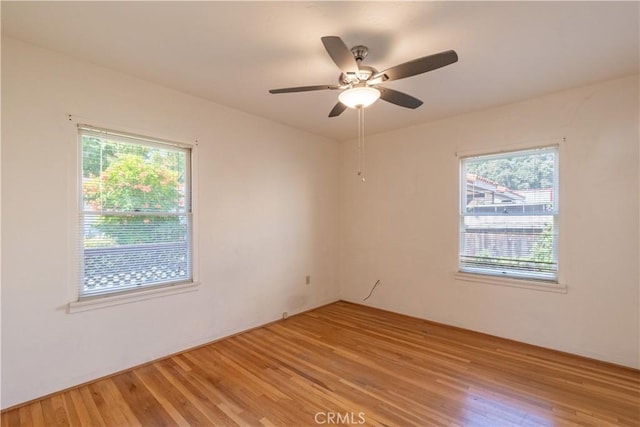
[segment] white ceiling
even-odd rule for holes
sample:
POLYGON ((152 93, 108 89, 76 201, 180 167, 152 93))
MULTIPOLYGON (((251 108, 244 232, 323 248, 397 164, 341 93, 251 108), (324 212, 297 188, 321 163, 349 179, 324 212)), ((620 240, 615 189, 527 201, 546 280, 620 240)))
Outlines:
POLYGON ((348 110, 336 119, 326 117, 337 100, 337 90, 274 95, 267 93, 270 88, 337 83, 339 71, 325 51, 319 37, 338 34, 349 47, 362 43, 370 48, 365 64, 381 70, 418 57, 454 48, 461 60, 436 71, 385 84, 424 100, 424 105, 414 111, 379 101, 366 110, 366 133, 372 134, 465 112, 508 103, 598 81, 639 73, 640 2, 222 2, 1 2, 2 34, 36 44, 228 106, 338 140, 357 136, 356 111, 348 110))

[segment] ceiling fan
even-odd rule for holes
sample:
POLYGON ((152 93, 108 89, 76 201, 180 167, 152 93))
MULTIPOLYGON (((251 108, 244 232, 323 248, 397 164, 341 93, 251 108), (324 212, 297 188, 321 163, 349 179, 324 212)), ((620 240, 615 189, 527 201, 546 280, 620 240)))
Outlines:
POLYGON ((355 108, 368 106, 379 98, 396 105, 408 108, 415 109, 424 103, 420 100, 403 92, 377 86, 381 83, 409 77, 437 69, 458 61, 457 53, 453 50, 449 50, 415 59, 387 69, 381 72, 372 67, 361 64, 368 54, 368 47, 359 45, 349 49, 339 36, 326 36, 321 38, 323 44, 329 55, 341 71, 337 84, 294 87, 268 90, 273 94, 322 90, 342 90, 339 96, 339 101, 329 113, 329 117, 335 117, 341 114, 348 107, 355 108))

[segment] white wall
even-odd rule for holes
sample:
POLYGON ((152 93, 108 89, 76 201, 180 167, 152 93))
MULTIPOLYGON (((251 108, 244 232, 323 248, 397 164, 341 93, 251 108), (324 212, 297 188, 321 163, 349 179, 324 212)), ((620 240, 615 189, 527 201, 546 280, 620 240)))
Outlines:
POLYGON ((339 143, 293 129, 10 39, 2 38, 2 402, 3 408, 280 318, 284 310, 293 313, 336 300, 340 296, 337 282, 339 143), (187 142, 198 140, 198 246, 201 284, 198 291, 74 314, 64 312, 74 285, 70 256, 74 241, 74 203, 77 132, 74 124, 66 119, 69 112, 80 117, 79 121, 187 142), (311 275, 311 285, 305 285, 305 275, 311 275))
POLYGON ((639 350, 639 140, 638 75, 629 77, 383 134, 365 136, 367 183, 363 185, 356 179, 356 141, 343 143, 341 171, 341 246, 340 283, 344 299, 362 303, 377 279, 382 281, 366 304, 431 320, 633 367, 640 367, 639 350), (494 149, 505 145, 562 139, 567 138, 560 159, 561 252, 560 267, 569 291, 565 294, 459 281, 452 276, 457 267, 458 215, 458 160, 455 152, 494 149))

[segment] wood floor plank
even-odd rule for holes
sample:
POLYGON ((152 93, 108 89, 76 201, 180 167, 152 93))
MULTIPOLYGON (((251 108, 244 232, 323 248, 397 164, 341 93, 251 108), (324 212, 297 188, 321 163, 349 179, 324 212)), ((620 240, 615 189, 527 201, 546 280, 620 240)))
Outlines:
POLYGON ((2 416, 2 423, 3 425, 12 426, 21 426, 20 413, 19 407, 18 409, 4 413, 2 416))
POLYGON ((115 376, 112 379, 115 384, 135 416, 142 425, 157 426, 170 426, 174 423, 172 418, 158 401, 153 396, 133 372, 129 371, 115 376))
POLYGON ((64 405, 62 393, 52 395, 48 398, 44 399, 40 402, 43 409, 43 413, 45 420, 45 425, 50 426, 70 426, 64 405))
POLYGON ((91 417, 89 414, 87 407, 86 407, 83 402, 78 388, 72 389, 65 393, 65 401, 70 400, 69 406, 67 408, 68 413, 73 410, 75 420, 72 425, 91 425, 91 417))
POLYGON ((195 425, 195 421, 198 417, 189 416, 190 422, 183 416, 183 411, 176 409, 182 407, 186 399, 181 399, 175 391, 167 381, 163 381, 153 374, 150 366, 146 366, 133 372, 136 377, 146 386, 150 393, 155 399, 167 412, 171 417, 174 425, 183 426, 187 426, 192 425, 191 422, 195 425))
POLYGON ((76 389, 72 389, 67 391, 62 394, 63 407, 68 420, 70 426, 74 427, 75 426, 82 426, 80 418, 76 410, 75 404, 72 398, 71 392, 76 389))
MULTIPOLYGON (((225 399, 219 397, 219 392, 217 388, 210 385, 206 380, 205 375, 199 376, 192 376, 190 372, 177 369, 175 364, 168 360, 154 364, 160 374, 164 376, 171 386, 181 393, 187 399, 208 419, 208 423, 215 425, 235 425, 235 422, 218 406, 225 399)), ((240 413, 242 410, 238 407, 235 412, 240 413)))
POLYGON ((34 425, 34 421, 32 418, 31 411, 29 407, 30 406, 24 406, 20 408, 19 407, 20 424, 26 426, 30 425, 34 425))
MULTIPOLYGON (((44 416, 41 404, 39 401, 37 401, 27 406, 30 408, 31 415, 32 425, 40 426, 44 426, 45 424, 44 416)), ((26 423, 22 424, 30 425, 26 423)))
POLYGON ((528 427, 551 426, 640 426, 640 371, 626 368, 345 302, 339 302, 189 351, 83 386, 58 393, 28 405, 3 412, 1 426, 160 426, 164 425, 265 426, 363 425, 376 426, 515 426, 528 427))
POLYGON ((135 418, 132 413, 128 418, 123 412, 123 402, 119 394, 114 395, 114 391, 108 387, 113 383, 110 381, 98 381, 87 386, 93 401, 104 422, 108 426, 123 426, 132 425, 135 418))

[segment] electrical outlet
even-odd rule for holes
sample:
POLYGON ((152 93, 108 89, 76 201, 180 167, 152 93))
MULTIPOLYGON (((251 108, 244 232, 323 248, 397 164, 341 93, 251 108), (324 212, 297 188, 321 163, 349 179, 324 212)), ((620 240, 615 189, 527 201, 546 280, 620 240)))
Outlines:
POLYGON ((310 283, 310 275, 307 275, 306 278, 306 284, 309 285, 310 283))

